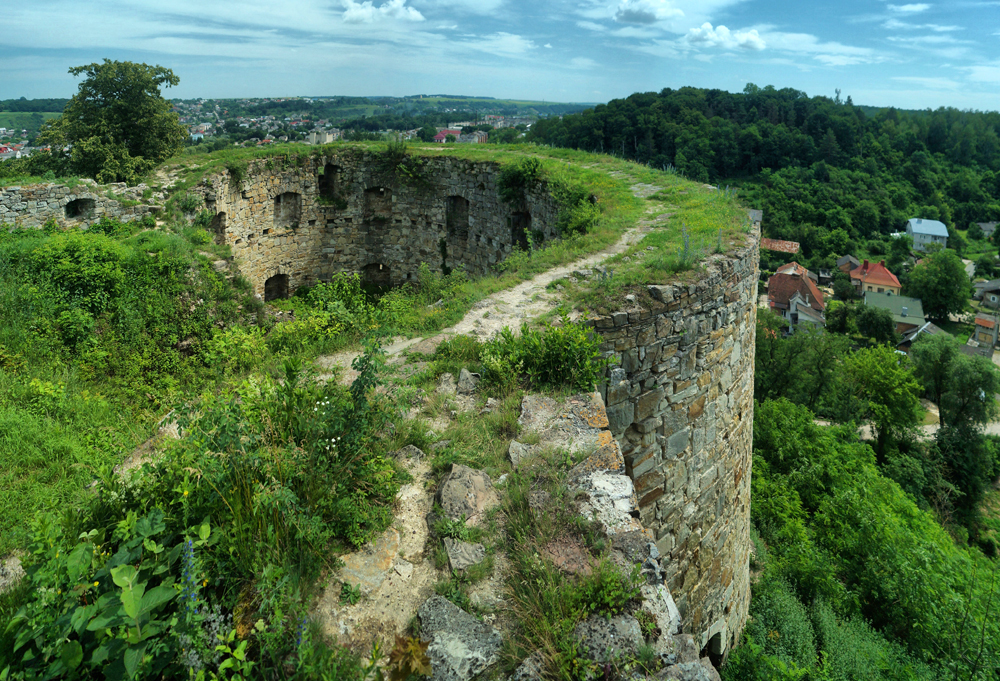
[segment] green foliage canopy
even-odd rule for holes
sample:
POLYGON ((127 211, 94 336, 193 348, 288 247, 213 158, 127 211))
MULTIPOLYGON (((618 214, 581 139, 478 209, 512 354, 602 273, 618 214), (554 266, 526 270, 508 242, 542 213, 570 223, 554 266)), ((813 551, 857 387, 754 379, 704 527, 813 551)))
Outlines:
POLYGON ((969 293, 969 280, 961 260, 953 250, 945 249, 929 254, 911 273, 906 293, 921 300, 925 314, 934 319, 946 319, 949 314, 961 312, 965 308, 969 293))

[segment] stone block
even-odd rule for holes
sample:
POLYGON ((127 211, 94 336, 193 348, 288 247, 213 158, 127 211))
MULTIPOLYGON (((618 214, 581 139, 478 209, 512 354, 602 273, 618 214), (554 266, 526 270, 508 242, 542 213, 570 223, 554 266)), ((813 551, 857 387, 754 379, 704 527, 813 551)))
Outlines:
POLYGON ((634 405, 630 402, 622 402, 607 409, 609 423, 609 427, 612 433, 618 435, 622 434, 634 421, 634 405))
POLYGON ((657 388, 639 396, 635 411, 635 420, 641 421, 651 417, 657 410, 664 393, 663 388, 657 388))
POLYGON ((667 448, 666 455, 669 457, 676 457, 683 453, 687 447, 690 441, 690 428, 685 428, 670 436, 667 441, 667 448))

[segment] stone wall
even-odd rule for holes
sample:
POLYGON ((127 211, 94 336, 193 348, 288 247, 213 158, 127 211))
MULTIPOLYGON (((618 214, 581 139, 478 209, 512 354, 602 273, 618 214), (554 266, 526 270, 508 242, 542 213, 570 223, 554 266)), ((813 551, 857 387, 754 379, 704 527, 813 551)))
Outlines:
POLYGON ((633 479, 643 525, 653 531, 667 574, 667 584, 682 612, 684 627, 715 655, 724 655, 739 639, 749 607, 750 491, 759 227, 757 222, 746 244, 733 256, 712 256, 697 283, 648 287, 651 297, 647 305, 593 320, 604 350, 618 359, 602 389, 613 434, 621 443, 629 476, 633 479))
POLYGON ((536 240, 554 238, 557 205, 542 185, 530 189, 521 205, 509 206, 497 194, 498 164, 442 156, 424 159, 416 178, 394 170, 381 154, 348 149, 283 167, 281 158, 253 161, 240 182, 234 181, 227 170, 208 179, 194 191, 200 192, 215 215, 213 228, 220 243, 228 243, 243 274, 248 277, 258 294, 278 292, 265 284, 281 279, 288 290, 330 278, 335 272, 361 272, 370 283, 393 285, 416 281, 421 262, 435 269, 463 267, 471 274, 486 274, 519 246, 526 247, 529 233, 536 240))
POLYGON ((99 185, 91 180, 85 180, 73 187, 54 184, 0 187, 0 224, 33 227, 41 226, 50 219, 56 219, 60 224, 85 227, 97 222, 103 217, 111 217, 127 222, 160 209, 155 206, 139 203, 144 186, 129 188, 124 184, 99 185), (122 205, 123 201, 130 204, 135 201, 136 205, 122 205))

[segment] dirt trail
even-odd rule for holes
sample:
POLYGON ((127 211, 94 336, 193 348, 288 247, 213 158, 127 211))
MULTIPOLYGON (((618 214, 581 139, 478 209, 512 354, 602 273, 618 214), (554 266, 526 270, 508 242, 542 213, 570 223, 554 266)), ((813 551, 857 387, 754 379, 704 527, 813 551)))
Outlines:
MULTIPOLYGON (((497 292, 476 304, 458 323, 435 334, 434 338, 443 338, 451 335, 466 334, 476 335, 483 339, 487 339, 506 327, 517 330, 524 320, 540 316, 558 307, 563 298, 560 292, 546 289, 553 281, 571 276, 574 272, 595 268, 608 258, 621 253, 639 241, 655 226, 663 222, 665 215, 652 215, 657 210, 652 206, 636 225, 628 230, 610 247, 565 265, 555 267, 509 289, 497 292)), ((337 366, 341 368, 339 382, 349 384, 356 375, 350 368, 353 359, 359 355, 358 350, 317 357, 316 365, 325 377, 330 377, 337 366)), ((383 348, 389 357, 390 364, 399 362, 401 353, 430 337, 399 340, 383 348)), ((645 184, 635 184, 630 187, 634 195, 640 198, 648 196, 661 188, 645 184)), ((632 179, 622 174, 616 174, 624 179, 632 179)))

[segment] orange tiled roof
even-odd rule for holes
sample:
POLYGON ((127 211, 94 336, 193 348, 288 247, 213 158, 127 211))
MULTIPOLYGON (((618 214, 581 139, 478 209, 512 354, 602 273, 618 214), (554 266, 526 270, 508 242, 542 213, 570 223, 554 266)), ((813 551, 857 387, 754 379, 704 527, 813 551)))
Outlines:
POLYGON ((767 250, 782 252, 793 254, 798 253, 800 246, 798 242, 786 241, 767 238, 762 238, 760 242, 760 247, 767 250))
POLYGON ((993 329, 997 323, 996 319, 990 316, 986 315, 977 315, 974 323, 978 326, 982 326, 989 329, 993 329))
POLYGON ((896 276, 889 271, 885 266, 884 261, 877 263, 871 263, 867 260, 864 260, 861 266, 851 271, 850 276, 852 280, 859 279, 863 284, 868 283, 876 285, 896 287, 902 287, 896 276))
POLYGON ((772 309, 777 305, 787 309, 790 300, 797 291, 802 297, 808 300, 810 306, 821 313, 825 308, 824 296, 809 277, 786 274, 776 274, 768 279, 768 296, 769 304, 772 309))

